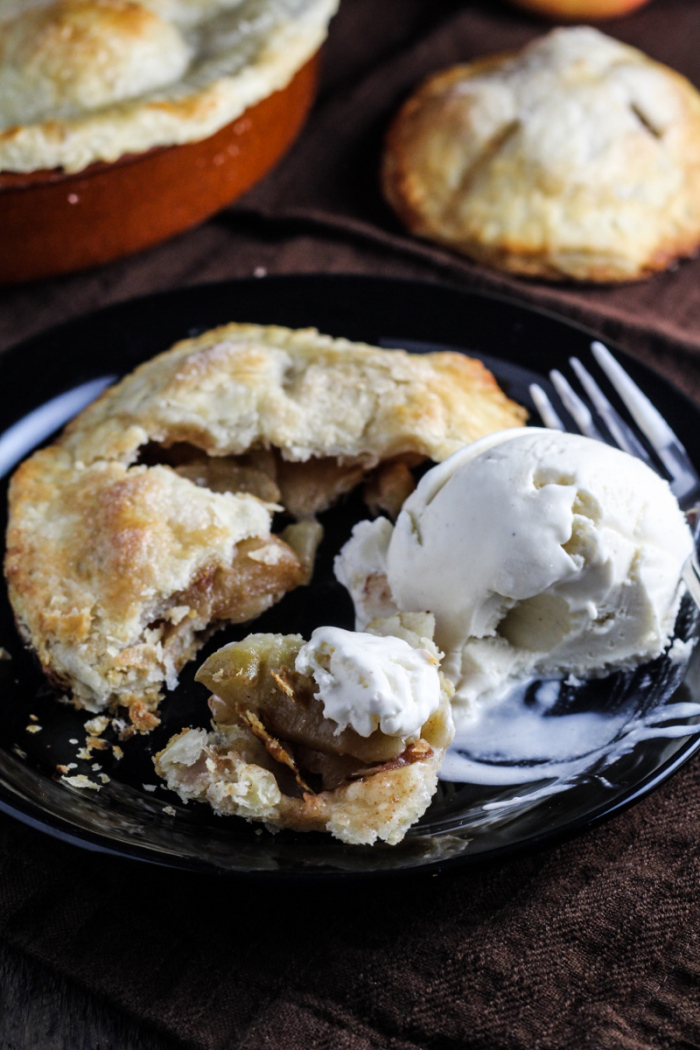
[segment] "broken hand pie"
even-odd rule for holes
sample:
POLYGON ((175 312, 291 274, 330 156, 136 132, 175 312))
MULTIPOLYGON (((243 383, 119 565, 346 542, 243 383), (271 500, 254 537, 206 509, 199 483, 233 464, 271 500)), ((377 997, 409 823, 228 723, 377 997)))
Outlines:
POLYGON ((504 395, 484 366, 457 353, 414 355, 331 338, 311 331, 233 323, 183 342, 138 368, 76 418, 53 445, 40 450, 21 465, 11 482, 6 571, 10 598, 21 635, 35 651, 47 676, 76 706, 94 712, 125 707, 138 730, 152 729, 163 687, 173 688, 179 671, 217 627, 252 620, 289 590, 309 580, 321 529, 314 516, 363 480, 372 505, 396 511, 413 484, 410 468, 426 458, 438 461, 483 434, 522 423, 524 412, 504 395), (273 513, 284 509, 288 525, 277 535, 272 532, 273 513))
POLYGON ((207 802, 219 815, 235 815, 265 823, 270 828, 329 832, 347 844, 374 844, 378 838, 395 845, 427 808, 437 786, 437 771, 454 732, 450 702, 453 687, 438 671, 439 654, 432 641, 434 619, 426 614, 403 614, 386 621, 375 620, 364 635, 333 628, 319 628, 307 645, 299 635, 258 634, 224 647, 207 660, 196 677, 215 693, 210 700, 214 730, 188 729, 173 738, 155 758, 156 770, 183 800, 207 802))

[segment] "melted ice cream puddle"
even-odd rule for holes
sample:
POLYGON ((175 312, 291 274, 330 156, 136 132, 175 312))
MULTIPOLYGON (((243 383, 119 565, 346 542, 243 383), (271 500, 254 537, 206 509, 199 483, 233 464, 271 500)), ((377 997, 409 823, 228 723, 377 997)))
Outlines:
MULTIPOLYGON (((518 682, 499 700, 460 716, 456 709, 456 735, 441 767, 440 778, 446 781, 496 787, 551 781, 537 795, 545 795, 567 788, 573 779, 593 772, 597 777, 642 741, 690 736, 700 733, 700 725, 688 721, 700 718, 700 704, 692 701, 663 702, 663 698, 646 712, 640 710, 638 695, 654 687, 654 674, 638 672, 634 690, 630 688, 624 703, 609 710, 577 709, 568 711, 560 696, 567 681, 559 678, 518 682)), ((664 695, 669 696, 676 690, 684 670, 674 656, 674 641, 665 660, 665 673, 669 679, 664 695)), ((686 655, 694 642, 680 642, 686 655)), ((490 803, 492 807, 517 802, 513 798, 506 803, 490 803)), ((586 684, 573 682, 574 690, 586 684)))

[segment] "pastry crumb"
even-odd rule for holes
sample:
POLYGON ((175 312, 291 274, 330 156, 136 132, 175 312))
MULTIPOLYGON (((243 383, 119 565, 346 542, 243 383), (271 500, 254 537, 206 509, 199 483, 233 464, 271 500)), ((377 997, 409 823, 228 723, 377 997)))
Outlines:
POLYGON ((26 727, 26 731, 30 733, 37 733, 41 731, 42 727, 35 724, 31 724, 26 727))
POLYGON ((85 729, 88 734, 93 737, 99 737, 109 725, 110 721, 107 716, 98 716, 85 723, 85 729))
POLYGON ((24 751, 15 743, 12 747, 12 751, 19 757, 22 759, 26 759, 28 754, 24 751))
POLYGON ((72 776, 63 776, 60 778, 61 782, 77 788, 83 789, 83 788, 97 791, 101 790, 101 786, 93 781, 83 774, 80 774, 72 776))
POLYGON ((163 806, 163 813, 172 816, 176 816, 176 811, 173 806, 169 805, 163 806))
POLYGON ((104 750, 110 747, 108 742, 98 736, 88 736, 85 743, 87 748, 93 750, 104 750))
POLYGON ((143 784, 143 789, 148 792, 154 792, 158 789, 156 785, 147 784, 143 784))

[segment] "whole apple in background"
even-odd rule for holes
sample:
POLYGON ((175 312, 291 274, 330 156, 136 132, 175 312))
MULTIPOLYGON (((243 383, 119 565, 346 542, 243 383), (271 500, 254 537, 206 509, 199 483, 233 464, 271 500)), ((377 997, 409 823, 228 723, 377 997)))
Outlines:
POLYGON ((521 8, 552 20, 565 22, 590 21, 596 21, 623 16, 644 5, 650 0, 511 0, 512 3, 521 8))

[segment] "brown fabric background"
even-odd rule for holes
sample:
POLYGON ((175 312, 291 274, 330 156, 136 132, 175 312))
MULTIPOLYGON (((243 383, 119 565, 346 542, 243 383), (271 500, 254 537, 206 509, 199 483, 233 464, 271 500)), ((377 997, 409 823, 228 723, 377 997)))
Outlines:
MULTIPOLYGON (((186 1047, 261 1050, 265 1047, 413 1050, 417 1048, 651 1050, 700 1047, 700 847, 700 766, 696 761, 632 811, 572 842, 478 871, 352 887, 262 889, 225 880, 203 880, 118 861, 69 848, 5 818, 0 819, 0 940, 122 1011, 186 1047)), ((542 24, 499 4, 420 0, 344 0, 327 48, 325 80, 315 113, 303 135, 280 167, 243 200, 202 227, 148 253, 87 274, 0 291, 0 347, 100 305, 156 290, 255 272, 356 272, 419 277, 501 292, 567 314, 620 343, 700 398, 700 261, 690 261, 645 283, 619 288, 556 287, 505 278, 404 235, 377 193, 376 173, 382 133, 398 102, 421 76, 449 63, 522 44, 543 30, 542 24)), ((671 64, 700 86, 700 5, 694 0, 656 0, 640 13, 608 24, 607 31, 671 64)))

